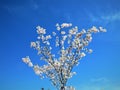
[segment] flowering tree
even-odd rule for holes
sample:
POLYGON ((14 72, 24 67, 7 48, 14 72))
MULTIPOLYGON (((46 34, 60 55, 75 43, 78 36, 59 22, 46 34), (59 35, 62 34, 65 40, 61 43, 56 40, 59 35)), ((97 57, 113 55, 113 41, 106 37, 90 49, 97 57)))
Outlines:
POLYGON ((79 64, 79 60, 81 60, 85 55, 86 57, 86 53, 91 53, 92 51, 92 49, 88 49, 87 47, 92 40, 92 35, 93 33, 102 32, 106 32, 106 29, 104 29, 101 27, 100 26, 98 30, 95 26, 87 30, 83 29, 82 31, 78 31, 78 27, 76 26, 74 27, 73 28, 71 23, 65 23, 61 24, 56 24, 56 28, 57 28, 56 32, 52 32, 52 35, 47 35, 46 33, 46 29, 43 28, 39 26, 37 26, 37 35, 38 33, 37 41, 33 42, 31 42, 31 47, 37 50, 38 54, 41 58, 41 60, 43 60, 48 63, 42 66, 37 65, 33 65, 33 64, 30 59, 29 56, 27 56, 24 58, 22 58, 23 62, 27 64, 28 66, 32 67, 36 74, 40 76, 42 78, 44 78, 44 76, 48 77, 51 81, 54 86, 60 90, 65 90, 66 84, 69 78, 70 78, 77 73, 72 71, 73 67, 79 64), (55 47, 58 51, 56 55, 52 54, 53 49, 55 50, 55 47), (53 38, 55 39, 55 44, 53 41, 50 40, 53 38), (55 46, 54 48, 53 44, 53 42, 55 46))

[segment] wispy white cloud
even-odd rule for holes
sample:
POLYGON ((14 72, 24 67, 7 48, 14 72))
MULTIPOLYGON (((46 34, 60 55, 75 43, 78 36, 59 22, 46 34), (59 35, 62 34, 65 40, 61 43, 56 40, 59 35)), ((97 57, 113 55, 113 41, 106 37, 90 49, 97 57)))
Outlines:
POLYGON ((116 82, 112 83, 112 81, 104 77, 99 77, 101 78, 95 78, 91 79, 86 83, 81 84, 83 85, 77 86, 76 85, 76 90, 120 90, 120 86, 117 82, 115 83, 116 82))
POLYGON ((39 8, 39 4, 36 4, 38 3, 34 0, 30 0, 29 5, 30 3, 30 7, 31 7, 35 10, 37 10, 39 8))
POLYGON ((109 82, 109 80, 107 78, 103 77, 99 78, 94 78, 89 81, 96 83, 98 82, 101 83, 101 82, 104 83, 109 82))
POLYGON ((120 90, 120 86, 114 85, 106 85, 102 86, 92 85, 84 85, 80 87, 76 90, 120 90))
POLYGON ((92 22, 95 22, 102 23, 100 22, 104 23, 102 22, 106 23, 110 23, 116 21, 120 21, 120 11, 116 11, 118 12, 111 12, 113 13, 109 12, 111 13, 106 13, 106 14, 101 12, 95 13, 87 12, 88 16, 92 22))
POLYGON ((15 4, 13 2, 12 6, 11 4, 6 5, 8 4, 5 4, 1 7, 6 10, 10 13, 13 14, 11 13, 16 13, 22 11, 28 11, 29 9, 34 10, 38 10, 39 8, 39 4, 34 0, 28 0, 25 4, 21 3, 15 4))
POLYGON ((101 19, 105 20, 112 21, 120 20, 120 12, 115 12, 117 13, 113 13, 108 15, 101 16, 101 19))

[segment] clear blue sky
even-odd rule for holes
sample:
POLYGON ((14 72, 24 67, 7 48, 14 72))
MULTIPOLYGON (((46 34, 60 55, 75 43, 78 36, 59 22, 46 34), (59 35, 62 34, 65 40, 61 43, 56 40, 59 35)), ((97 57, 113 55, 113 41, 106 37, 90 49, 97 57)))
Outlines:
POLYGON ((40 63, 39 58, 34 50, 30 48, 30 41, 35 41, 37 35, 35 29, 36 25, 40 25, 46 28, 48 33, 55 29, 55 25, 58 21, 59 23, 66 22, 70 22, 74 24, 72 25, 77 25, 80 29, 84 28, 87 29, 93 26, 93 25, 98 26, 102 26, 106 28, 108 32, 94 35, 93 42, 89 46, 95 51, 91 54, 89 54, 81 61, 79 66, 74 69, 77 71, 77 75, 74 76, 68 81, 68 85, 72 85, 78 90, 120 90, 120 33, 120 0, 0 0, 0 90, 40 90, 41 87, 50 88, 50 90, 56 90, 51 84, 48 79, 41 80, 38 76, 35 75, 32 69, 27 67, 28 66, 21 62, 21 58, 26 56, 26 54, 30 56, 33 62, 40 63))

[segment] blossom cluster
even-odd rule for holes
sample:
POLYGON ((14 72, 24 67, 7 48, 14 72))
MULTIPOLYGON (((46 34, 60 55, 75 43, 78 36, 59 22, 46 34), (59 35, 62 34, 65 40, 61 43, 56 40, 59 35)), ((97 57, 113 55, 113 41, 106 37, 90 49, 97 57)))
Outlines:
MULTIPOLYGON (((87 30, 83 29, 80 32, 77 26, 74 27, 73 28, 71 23, 65 23, 61 24, 61 25, 57 23, 56 26, 57 32, 52 32, 52 35, 47 35, 46 33, 46 29, 43 28, 39 26, 37 26, 37 35, 38 33, 37 41, 33 42, 31 42, 31 47, 38 51, 38 55, 42 56, 41 57, 41 60, 43 60, 47 62, 47 65, 40 66, 38 65, 33 65, 33 64, 28 56, 24 58, 22 58, 23 62, 27 64, 28 66, 32 67, 36 74, 40 76, 41 78, 48 77, 56 87, 61 87, 66 85, 67 80, 73 76, 73 75, 77 73, 72 71, 72 70, 74 66, 79 64, 79 60, 86 56, 86 53, 92 53, 92 49, 88 49, 87 47, 92 40, 92 34, 95 33, 102 32, 106 32, 106 29, 105 29, 101 27, 97 28, 94 26, 91 28, 87 30), (53 41, 55 37, 55 44, 56 48, 59 48, 58 55, 59 53, 59 57, 56 58, 54 54, 52 54, 52 49, 50 40, 53 39, 53 41), (65 29, 68 28, 68 30, 65 29), (71 26, 71 30, 70 28, 71 26)), ((53 44, 53 42, 51 43, 53 44)))
POLYGON ((40 34, 46 34, 46 29, 43 28, 39 26, 35 27, 37 28, 37 33, 40 34))
POLYGON ((24 57, 26 58, 22 58, 22 61, 27 64, 28 64, 29 67, 33 67, 33 65, 29 57, 29 56, 24 57))

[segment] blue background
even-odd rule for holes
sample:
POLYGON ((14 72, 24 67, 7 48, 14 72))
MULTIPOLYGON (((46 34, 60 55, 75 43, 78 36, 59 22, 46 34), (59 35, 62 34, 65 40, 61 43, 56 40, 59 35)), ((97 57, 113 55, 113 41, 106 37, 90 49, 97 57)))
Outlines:
POLYGON ((48 88, 51 90, 55 90, 55 87, 53 87, 48 79, 41 80, 38 76, 35 75, 32 69, 27 67, 21 60, 22 57, 29 55, 31 59, 34 63, 38 63, 41 64, 37 55, 36 51, 30 48, 30 42, 36 40, 36 26, 39 25, 46 28, 48 33, 52 32, 55 28, 55 23, 71 22, 74 26, 77 25, 81 31, 82 27, 83 28, 87 29, 92 27, 94 25, 98 27, 101 26, 107 29, 107 33, 96 34, 93 36, 93 40, 90 44, 90 48, 92 48, 94 52, 88 55, 80 61, 80 65, 74 68, 75 71, 77 71, 77 75, 70 79, 67 84, 72 85, 78 90, 120 90, 120 33, 120 1, 118 0, 0 0, 0 90, 40 90, 43 86, 47 90, 48 88))

